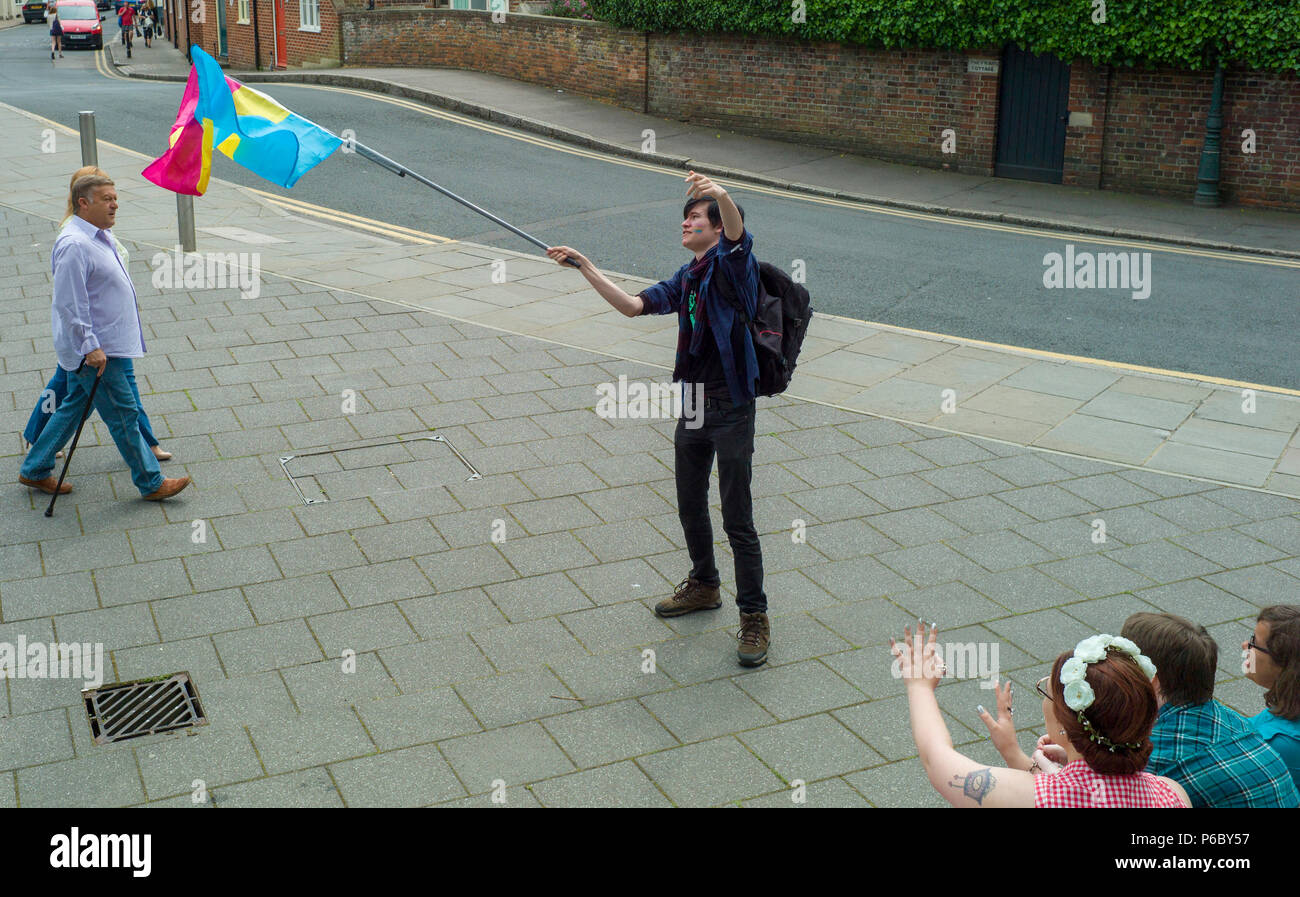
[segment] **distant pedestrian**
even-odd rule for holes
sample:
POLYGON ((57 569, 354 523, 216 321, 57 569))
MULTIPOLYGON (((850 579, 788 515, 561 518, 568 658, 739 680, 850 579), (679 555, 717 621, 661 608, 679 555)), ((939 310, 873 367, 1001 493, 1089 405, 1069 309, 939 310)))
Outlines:
POLYGON ((101 382, 94 393, 94 406, 107 426, 114 443, 131 470, 133 483, 146 500, 161 500, 172 497, 190 484, 190 478, 163 478, 157 460, 148 449, 139 429, 139 405, 126 377, 126 359, 143 357, 145 347, 134 287, 115 249, 111 232, 118 206, 115 184, 109 177, 90 175, 77 179, 72 189, 76 210, 56 239, 52 254, 53 284, 52 329, 59 366, 68 372, 69 392, 64 402, 57 408, 22 463, 18 482, 49 494, 71 491, 71 484, 59 485, 53 474, 56 453, 77 431, 97 376, 101 382))
POLYGON ((151 41, 156 27, 157 19, 157 12, 154 4, 154 0, 146 0, 141 10, 142 16, 143 37, 147 48, 151 47, 151 41))
POLYGON ((716 455, 723 523, 733 553, 740 624, 737 653, 740 664, 753 667, 767 661, 770 638, 761 549, 753 519, 752 482, 758 366, 753 340, 735 307, 722 295, 726 285, 751 319, 758 306, 759 264, 752 254, 753 236, 745 229, 743 212, 722 187, 692 170, 683 214, 681 246, 695 256, 671 277, 632 296, 614 284, 579 253, 567 246, 550 247, 546 253, 563 266, 570 257, 581 263, 581 272, 603 298, 624 315, 677 314, 679 331, 673 380, 683 382, 683 413, 675 432, 675 474, 679 516, 692 567, 673 595, 655 606, 656 613, 666 618, 719 607, 722 603, 709 509, 709 482, 716 455), (703 401, 687 401, 702 392, 703 401))
MULTIPOLYGON (((56 364, 55 372, 38 398, 23 434, 29 448, 38 439, 54 412, 65 399, 68 391, 68 373, 56 364)), ((126 378, 140 409, 139 422, 140 433, 158 461, 171 460, 172 454, 162 449, 152 430, 151 423, 143 407, 135 377, 132 359, 124 358, 126 378)), ((72 191, 78 178, 95 175, 107 178, 108 174, 96 166, 84 166, 72 174, 65 216, 59 224, 60 230, 76 212, 75 199, 72 191)), ((129 271, 129 252, 113 234, 114 248, 125 270, 129 271)), ((63 456, 61 450, 56 456, 63 456)))
POLYGON ((57 11, 57 7, 53 4, 46 7, 46 16, 50 26, 51 44, 51 59, 53 64, 56 50, 60 59, 63 57, 61 46, 61 38, 63 33, 63 29, 57 11))
POLYGON ((136 25, 136 12, 131 3, 127 2, 118 10, 123 42, 127 49, 127 56, 131 59, 132 51, 132 38, 136 25))

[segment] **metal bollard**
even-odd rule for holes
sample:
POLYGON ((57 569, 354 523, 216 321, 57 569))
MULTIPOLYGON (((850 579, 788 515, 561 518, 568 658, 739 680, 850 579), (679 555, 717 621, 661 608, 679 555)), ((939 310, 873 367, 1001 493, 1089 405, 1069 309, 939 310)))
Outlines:
POLYGON ((178 221, 180 244, 184 252, 192 252, 196 250, 195 222, 193 200, 192 196, 178 193, 176 197, 178 214, 178 221))
POLYGON ((93 111, 82 111, 78 113, 82 160, 82 166, 98 166, 96 131, 93 111))

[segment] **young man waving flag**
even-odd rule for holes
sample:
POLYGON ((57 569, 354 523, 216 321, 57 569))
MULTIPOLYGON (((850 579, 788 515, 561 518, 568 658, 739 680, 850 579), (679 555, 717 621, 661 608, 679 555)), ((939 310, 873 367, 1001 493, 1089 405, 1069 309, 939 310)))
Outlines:
POLYGON ((760 544, 753 520, 751 488, 757 387, 759 369, 753 341, 736 308, 724 298, 720 282, 725 278, 749 319, 755 316, 759 292, 759 266, 752 254, 752 235, 745 229, 743 211, 722 188, 706 176, 689 172, 687 198, 683 213, 681 245, 695 256, 671 277, 632 296, 615 285, 584 256, 566 245, 548 248, 548 255, 562 265, 575 258, 590 285, 624 316, 677 313, 680 330, 672 379, 682 382, 684 414, 675 431, 675 473, 679 515, 693 568, 672 596, 655 606, 659 616, 670 617, 721 607, 719 574, 715 562, 708 499, 710 473, 717 455, 723 523, 733 552, 740 623, 737 652, 741 665, 754 666, 766 662, 770 637, 760 544), (697 385, 703 385, 704 408, 691 408, 688 400, 697 385), (687 425, 691 413, 701 416, 687 425))

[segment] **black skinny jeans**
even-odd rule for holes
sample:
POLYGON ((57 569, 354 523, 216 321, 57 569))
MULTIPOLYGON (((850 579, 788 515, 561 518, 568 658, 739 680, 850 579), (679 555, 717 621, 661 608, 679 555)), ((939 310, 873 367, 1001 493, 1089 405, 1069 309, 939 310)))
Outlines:
MULTIPOLYGON (((733 406, 729 400, 705 399, 702 425, 695 429, 688 428, 685 414, 679 421, 675 434, 675 473, 679 515, 692 564, 690 577, 710 586, 718 586, 720 580, 714 557, 713 535, 709 513, 709 479, 715 454, 717 455, 723 523, 734 555, 738 607, 742 613, 767 612, 767 600, 763 590, 763 569, 760 543, 753 520, 751 487, 756 405, 754 400, 743 406, 733 406)), ((688 406, 686 414, 699 411, 688 406)))

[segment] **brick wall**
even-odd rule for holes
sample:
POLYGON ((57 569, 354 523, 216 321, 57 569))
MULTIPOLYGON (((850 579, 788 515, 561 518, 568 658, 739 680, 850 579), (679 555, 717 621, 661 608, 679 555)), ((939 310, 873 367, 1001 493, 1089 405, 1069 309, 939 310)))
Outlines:
MULTIPOLYGON (((1210 104, 1214 74, 1162 69, 1150 71, 1116 69, 1104 133, 1103 186, 1149 193, 1188 195, 1195 191, 1200 151, 1204 140, 1205 114, 1210 104)), ((1221 193, 1227 201, 1300 210, 1300 76, 1229 71, 1225 77, 1221 157, 1221 193), (1256 132, 1256 153, 1244 153, 1242 133, 1248 127, 1256 132)))
MULTIPOLYGON (((967 54, 915 50, 887 51, 835 44, 719 34, 652 35, 650 49, 649 111, 666 117, 856 152, 878 158, 978 174, 992 174, 997 101, 997 75, 967 73, 967 54), (944 129, 954 130, 956 153, 942 153, 944 129)), ((995 60, 997 54, 971 54, 995 60)))
MULTIPOLYGON (((597 23, 516 14, 495 24, 488 13, 424 8, 356 10, 365 0, 337 0, 348 4, 341 13, 343 64, 354 66, 442 66, 488 72, 585 95, 619 106, 671 118, 855 152, 893 161, 991 176, 996 149, 999 75, 967 72, 968 59, 998 59, 998 52, 964 54, 929 50, 876 50, 846 45, 725 34, 647 34, 597 23), (957 153, 942 153, 943 130, 955 131, 957 153)), ((1187 197, 1194 191, 1213 74, 1099 67, 1076 61, 1071 68, 1069 107, 1076 119, 1067 130, 1063 179, 1065 184, 1187 197)), ((1225 90, 1222 189, 1228 201, 1300 210, 1300 76, 1230 73, 1225 90), (1255 129, 1258 152, 1243 154, 1241 131, 1255 129)))
MULTIPOLYGON (((257 21, 260 45, 260 60, 262 69, 270 69, 275 58, 274 0, 251 0, 248 23, 238 23, 238 1, 228 4, 228 0, 204 0, 203 23, 189 22, 190 42, 197 44, 224 64, 237 69, 255 69, 252 3, 257 2, 257 21), (226 17, 227 56, 219 55, 217 24, 217 3, 223 4, 226 17)), ((306 66, 337 65, 342 56, 338 12, 335 3, 343 0, 318 0, 320 32, 300 31, 300 0, 284 0, 284 27, 286 50, 283 59, 279 60, 281 67, 297 68, 306 66)), ((183 43, 186 29, 182 22, 179 31, 183 43)), ((175 0, 175 2, 192 4, 193 0, 175 0)))
POLYGON ((394 8, 342 13, 343 59, 344 66, 412 66, 466 68, 563 89, 636 110, 645 108, 645 35, 640 32, 613 28, 592 22, 559 19, 547 16, 511 15, 502 23, 494 23, 487 12, 394 8))

